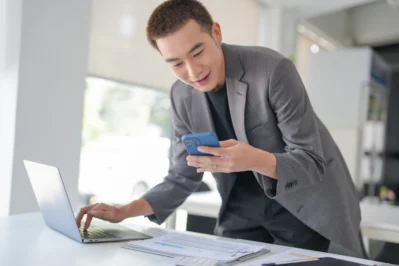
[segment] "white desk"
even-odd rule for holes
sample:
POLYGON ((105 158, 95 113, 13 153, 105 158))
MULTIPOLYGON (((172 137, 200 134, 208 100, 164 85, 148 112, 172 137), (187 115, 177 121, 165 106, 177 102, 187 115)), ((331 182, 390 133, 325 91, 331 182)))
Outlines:
POLYGON ((366 246, 368 246, 367 239, 372 239, 396 243, 399 243, 399 207, 383 204, 372 200, 366 199, 360 203, 362 214, 362 220, 361 227, 363 235, 366 239, 366 246))
POLYGON ((165 258, 137 252, 120 248, 121 243, 108 243, 82 244, 60 234, 47 227, 44 222, 40 213, 33 213, 8 217, 6 218, 0 218, 0 266, 61 266, 118 265, 150 265, 159 264, 163 262, 165 258))
MULTIPOLYGON (((120 248, 121 243, 106 243, 82 244, 66 237, 45 226, 40 213, 34 213, 0 218, 0 266, 45 266, 49 265, 66 266, 89 266, 93 265, 97 266, 108 265, 137 265, 141 266, 154 265, 164 265, 173 259, 120 248)), ((153 236, 158 236, 164 234, 167 230, 158 228, 154 228, 133 226, 128 226, 132 228, 153 236)), ((288 247, 264 244, 272 251, 264 256, 269 256, 281 252, 286 251, 288 247)), ((362 262, 371 262, 368 261, 350 258, 346 258, 352 260, 362 262)), ((217 237, 207 235, 206 237, 216 238, 217 237)), ((318 252, 321 256, 326 254, 318 252)), ((343 256, 335 256, 344 258, 343 256)))
MULTIPOLYGON (((362 215, 361 229, 365 242, 366 250, 369 251, 369 240, 371 239, 396 243, 399 243, 399 207, 382 204, 380 204, 374 201, 364 200, 360 204, 362 215)), ((186 211, 189 214, 217 218, 221 204, 221 199, 219 193, 216 191, 209 192, 200 192, 192 194, 178 209, 186 211)), ((176 215, 182 215, 179 211, 176 215)))

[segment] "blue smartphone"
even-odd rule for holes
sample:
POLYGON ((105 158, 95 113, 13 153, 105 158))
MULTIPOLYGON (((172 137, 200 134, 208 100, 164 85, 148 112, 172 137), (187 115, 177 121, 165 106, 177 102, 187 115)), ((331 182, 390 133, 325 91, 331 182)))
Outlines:
POLYGON ((203 153, 199 151, 198 152, 198 147, 201 146, 220 147, 219 141, 218 138, 214 132, 203 132, 201 133, 197 133, 185 135, 183 136, 182 140, 187 150, 190 155, 199 156, 212 156, 211 154, 203 153))

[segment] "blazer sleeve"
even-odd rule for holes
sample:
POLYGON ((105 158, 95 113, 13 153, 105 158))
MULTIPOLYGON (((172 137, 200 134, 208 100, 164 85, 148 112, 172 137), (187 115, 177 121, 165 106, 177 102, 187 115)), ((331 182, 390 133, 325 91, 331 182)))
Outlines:
POLYGON ((268 92, 270 104, 276 116, 277 121, 277 125, 281 132, 283 140, 286 144, 284 153, 274 153, 277 161, 277 186, 276 191, 277 195, 283 192, 300 189, 304 187, 321 181, 325 173, 326 165, 323 153, 317 119, 312 107, 305 88, 301 79, 295 67, 291 61, 285 58, 281 58, 276 64, 270 78, 268 92))
MULTIPOLYGON (((163 182, 157 185, 141 197, 146 200, 152 208, 154 212, 154 215, 147 216, 150 220, 159 224, 163 223, 169 215, 173 213, 177 207, 181 205, 190 194, 195 191, 202 181, 203 173, 197 173, 196 168, 188 166, 186 158, 188 154, 182 142, 182 136, 190 133, 190 132, 185 122, 181 118, 178 113, 174 101, 177 97, 173 97, 174 87, 172 87, 171 97, 172 105, 173 132, 172 149, 172 160, 169 168, 168 175, 164 178, 163 182)), ((156 167, 156 162, 154 162, 154 167, 156 167)))

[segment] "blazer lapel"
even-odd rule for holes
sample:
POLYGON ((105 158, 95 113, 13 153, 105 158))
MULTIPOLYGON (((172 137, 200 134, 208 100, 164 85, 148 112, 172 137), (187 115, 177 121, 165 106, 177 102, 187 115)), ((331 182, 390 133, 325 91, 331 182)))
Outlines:
POLYGON ((247 89, 247 84, 244 83, 237 80, 232 79, 228 78, 226 80, 228 100, 229 104, 229 108, 233 125, 238 141, 248 144, 248 140, 246 135, 245 126, 245 112, 247 89))
POLYGON ((241 81, 244 72, 239 55, 235 50, 234 52, 234 46, 223 44, 222 47, 225 59, 226 79, 227 92, 230 112, 233 125, 238 141, 248 144, 248 140, 246 135, 245 126, 245 113, 247 90, 247 84, 241 81))

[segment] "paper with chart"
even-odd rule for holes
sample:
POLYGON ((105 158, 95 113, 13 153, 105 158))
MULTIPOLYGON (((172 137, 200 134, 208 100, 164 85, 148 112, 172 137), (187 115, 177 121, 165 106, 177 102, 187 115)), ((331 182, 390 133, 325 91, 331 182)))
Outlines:
POLYGON ((125 248, 172 257, 177 256, 182 256, 199 257, 213 259, 220 261, 227 262, 234 261, 242 257, 266 250, 264 246, 254 245, 249 244, 218 240, 208 238, 176 233, 171 233, 166 235, 145 240, 135 241, 131 241, 121 247, 125 248))

